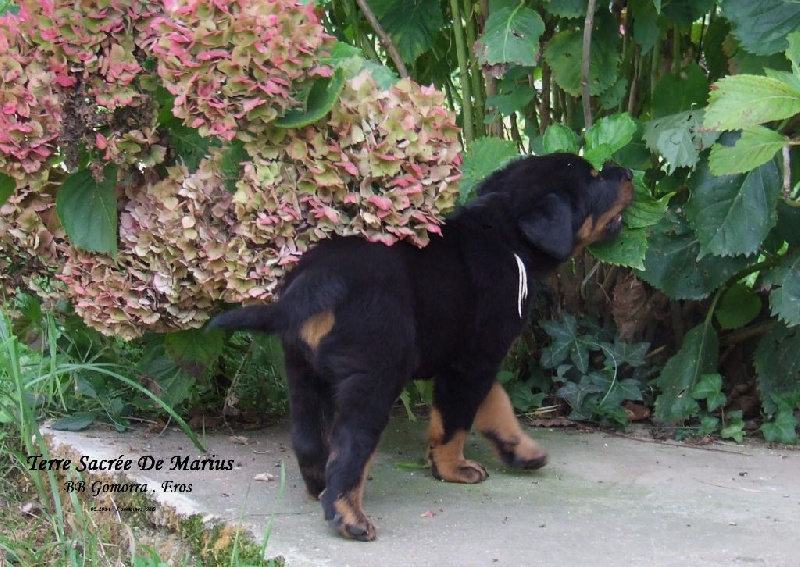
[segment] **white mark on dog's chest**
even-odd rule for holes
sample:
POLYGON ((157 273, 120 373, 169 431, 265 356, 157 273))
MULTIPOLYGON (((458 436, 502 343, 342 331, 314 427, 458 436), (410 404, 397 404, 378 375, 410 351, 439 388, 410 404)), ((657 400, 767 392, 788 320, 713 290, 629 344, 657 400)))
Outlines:
POLYGON ((517 263, 518 275, 518 312, 521 319, 523 306, 528 294, 528 286, 526 269, 520 257, 515 252, 514 257, 517 263))

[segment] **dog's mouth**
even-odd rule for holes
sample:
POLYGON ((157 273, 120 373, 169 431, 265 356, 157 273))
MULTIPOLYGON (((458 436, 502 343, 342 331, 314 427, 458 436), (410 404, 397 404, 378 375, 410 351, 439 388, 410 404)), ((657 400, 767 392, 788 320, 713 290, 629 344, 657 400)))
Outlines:
POLYGON ((623 223, 622 213, 618 213, 618 214, 614 216, 606 223, 604 231, 606 238, 613 238, 617 236, 621 231, 623 223))

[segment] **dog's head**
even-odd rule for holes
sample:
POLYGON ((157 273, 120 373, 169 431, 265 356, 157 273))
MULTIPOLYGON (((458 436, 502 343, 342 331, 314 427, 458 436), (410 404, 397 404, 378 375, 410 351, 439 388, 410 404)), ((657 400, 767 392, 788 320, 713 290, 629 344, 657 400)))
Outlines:
POLYGON ((618 235, 622 227, 622 213, 634 199, 633 174, 629 169, 609 164, 599 172, 586 160, 576 155, 563 153, 544 156, 531 156, 516 160, 487 178, 478 188, 478 196, 499 193, 506 194, 523 239, 559 261, 564 261, 592 243, 610 239, 618 235))

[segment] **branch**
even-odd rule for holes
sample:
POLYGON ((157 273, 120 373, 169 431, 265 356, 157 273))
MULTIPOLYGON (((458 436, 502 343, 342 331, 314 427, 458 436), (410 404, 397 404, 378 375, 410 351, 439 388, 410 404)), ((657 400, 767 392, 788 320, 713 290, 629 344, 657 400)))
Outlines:
POLYGON ((394 64, 401 78, 407 78, 409 74, 394 44, 379 22, 369 6, 366 0, 355 0, 369 23, 378 36, 381 42, 394 64))
POLYGON ((582 97, 584 114, 585 128, 587 131, 592 125, 590 90, 589 79, 590 81, 590 67, 591 43, 595 9, 596 7, 596 0, 589 0, 585 19, 583 39, 582 62, 582 97))

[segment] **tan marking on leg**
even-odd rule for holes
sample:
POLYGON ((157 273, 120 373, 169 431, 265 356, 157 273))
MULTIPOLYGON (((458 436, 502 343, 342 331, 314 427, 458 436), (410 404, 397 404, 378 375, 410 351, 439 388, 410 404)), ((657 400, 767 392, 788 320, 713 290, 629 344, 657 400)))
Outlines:
POLYGON ((532 469, 539 468, 545 465, 547 461, 547 452, 523 431, 514 413, 512 404, 505 390, 499 383, 495 382, 479 408, 474 422, 477 429, 490 440, 494 450, 503 461, 512 466, 525 469, 532 469))
POLYGON ((313 351, 317 348, 320 342, 332 329, 335 323, 335 318, 333 312, 329 310, 310 317, 303 325, 300 330, 300 337, 313 351))
POLYGON ((442 418, 440 412, 434 408, 431 413, 429 428, 429 435, 428 460, 432 468, 432 473, 435 478, 450 482, 470 484, 481 482, 488 478, 488 474, 483 466, 478 463, 464 458, 463 449, 468 432, 461 430, 456 432, 448 442, 443 443, 444 435, 444 430, 442 418))
POLYGON ((339 518, 337 529, 340 534, 349 539, 354 539, 362 541, 373 541, 376 536, 376 530, 365 514, 362 506, 364 489, 368 478, 368 473, 374 456, 374 452, 367 461, 362 472, 359 484, 352 490, 342 495, 334 501, 333 506, 339 518))

